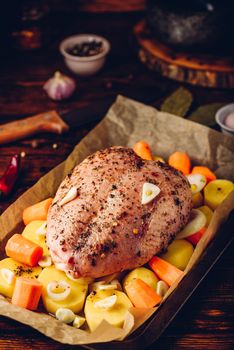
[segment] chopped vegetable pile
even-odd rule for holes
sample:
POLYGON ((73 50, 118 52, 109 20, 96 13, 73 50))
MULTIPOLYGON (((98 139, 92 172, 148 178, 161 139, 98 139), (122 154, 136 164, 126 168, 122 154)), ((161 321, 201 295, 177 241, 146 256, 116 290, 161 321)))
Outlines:
MULTIPOLYGON (((7 257, 0 261, 0 293, 10 299, 14 305, 31 310, 37 310, 41 302, 47 312, 52 314, 60 321, 71 325, 76 328, 85 327, 92 331, 104 320, 117 327, 123 327, 127 311, 132 307, 145 308, 153 308, 161 303, 170 287, 182 277, 196 246, 204 235, 212 218, 213 212, 234 188, 234 184, 230 180, 216 179, 216 175, 208 168, 204 166, 196 166, 192 167, 190 158, 186 153, 177 151, 169 156, 168 163, 185 175, 190 184, 194 207, 188 224, 177 234, 176 238, 161 255, 152 257, 148 264, 128 271, 103 277, 96 280, 81 277, 76 279, 67 273, 59 270, 54 266, 46 242, 46 222, 48 211, 52 203, 52 198, 46 199, 27 208, 23 212, 23 221, 26 226, 21 234, 16 233, 8 241, 5 248, 7 257)), ((139 141, 134 147, 135 152, 144 159, 165 162, 161 157, 153 156, 149 146, 145 141, 139 141)), ((143 187, 141 201, 142 205, 149 203, 161 191, 157 186, 145 183, 143 187)), ((73 187, 60 204, 62 206, 78 195, 73 187)), ((138 233, 136 228, 134 234, 138 233)))

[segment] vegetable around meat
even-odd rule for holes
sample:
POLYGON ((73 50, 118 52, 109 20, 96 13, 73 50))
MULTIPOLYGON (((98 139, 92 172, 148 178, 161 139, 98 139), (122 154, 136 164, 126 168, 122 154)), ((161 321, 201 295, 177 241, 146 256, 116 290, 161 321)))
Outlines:
POLYGON ((43 255, 43 248, 25 238, 21 235, 19 234, 15 234, 8 240, 5 250, 6 248, 6 254, 10 257, 17 261, 32 267, 36 266, 38 262, 42 257, 43 255))
POLYGON ((104 291, 99 291, 95 293, 92 293, 87 297, 84 310, 85 314, 86 320, 91 331, 94 331, 103 320, 105 320, 115 327, 122 327, 124 323, 126 316, 127 311, 133 306, 126 294, 120 291, 115 290, 115 291, 106 290, 104 291), (99 301, 114 295, 118 298, 115 303, 111 308, 105 308, 94 306, 99 301))
POLYGON ((177 151, 170 155, 168 161, 169 165, 180 171, 185 175, 187 175, 190 173, 191 163, 189 156, 186 153, 177 151))
POLYGON ((150 148, 148 144, 144 141, 138 141, 133 147, 134 152, 140 157, 143 159, 148 160, 153 160, 150 148))
POLYGON ((154 256, 149 262, 149 264, 150 268, 154 271, 159 278, 164 281, 170 286, 176 282, 176 280, 183 275, 183 272, 176 267, 170 264, 164 260, 156 256, 154 256))
POLYGON ((53 199, 51 198, 49 198, 45 200, 35 204, 31 206, 26 208, 23 212, 23 220, 25 225, 29 224, 31 221, 38 220, 46 220, 49 208, 52 203, 53 199))
POLYGON ((42 290, 42 285, 38 280, 22 277, 18 277, 20 278, 17 278, 12 298, 12 304, 18 306, 31 310, 36 310, 41 296, 42 290))
POLYGON ((129 298, 135 307, 144 308, 152 308, 159 304, 162 299, 162 297, 156 293, 154 289, 152 288, 142 280, 137 278, 135 279, 134 279, 129 283, 125 286, 126 292, 129 298))
POLYGON ((15 276, 15 278, 20 277, 27 277, 33 279, 37 278, 42 270, 41 266, 37 266, 32 268, 20 263, 16 261, 11 258, 6 258, 0 261, 0 293, 7 297, 11 298, 12 297, 15 283, 11 284, 7 283, 7 282, 2 273, 2 269, 6 269, 12 272, 15 276))
POLYGON ((20 159, 18 155, 14 155, 11 159, 9 164, 5 172, 1 178, 0 179, 0 198, 8 196, 11 192, 18 177, 20 166, 20 159))
POLYGON ((186 267, 193 253, 194 249, 191 243, 190 243, 184 239, 177 239, 179 240, 174 240, 168 247, 167 252, 161 255, 161 258, 165 260, 176 267, 181 270, 185 270, 186 267))
POLYGON ((216 179, 216 175, 207 167, 203 166, 197 166, 193 167, 193 168, 191 172, 191 174, 197 174, 204 175, 206 177, 207 181, 208 182, 209 182, 216 179))

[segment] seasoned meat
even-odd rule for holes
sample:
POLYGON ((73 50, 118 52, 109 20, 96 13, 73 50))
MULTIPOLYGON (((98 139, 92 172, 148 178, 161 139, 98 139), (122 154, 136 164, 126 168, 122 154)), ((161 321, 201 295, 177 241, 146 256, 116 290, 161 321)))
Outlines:
POLYGON ((82 276, 99 277, 127 269, 131 269, 144 264, 154 255, 164 250, 183 226, 187 223, 192 206, 191 191, 187 180, 182 174, 165 163, 150 161, 145 161, 138 157, 132 149, 121 147, 111 147, 90 156, 74 169, 71 175, 67 176, 60 186, 48 214, 47 231, 47 243, 56 266, 62 270, 68 271, 75 276, 82 276), (142 187, 145 182, 157 185, 161 191, 150 203, 141 205, 142 187), (73 186, 77 187, 78 197, 60 207, 59 203, 73 186))

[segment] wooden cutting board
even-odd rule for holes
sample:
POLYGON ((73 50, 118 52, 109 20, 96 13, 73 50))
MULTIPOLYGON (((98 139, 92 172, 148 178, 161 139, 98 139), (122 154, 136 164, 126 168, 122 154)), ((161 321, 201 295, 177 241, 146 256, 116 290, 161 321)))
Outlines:
POLYGON ((161 43, 153 37, 147 26, 146 21, 142 19, 134 28, 134 33, 138 46, 138 55, 142 63, 146 65, 150 69, 157 72, 166 77, 180 81, 186 82, 194 85, 198 85, 206 87, 225 88, 234 89, 234 57, 217 57, 204 54, 196 54, 176 51, 161 43))

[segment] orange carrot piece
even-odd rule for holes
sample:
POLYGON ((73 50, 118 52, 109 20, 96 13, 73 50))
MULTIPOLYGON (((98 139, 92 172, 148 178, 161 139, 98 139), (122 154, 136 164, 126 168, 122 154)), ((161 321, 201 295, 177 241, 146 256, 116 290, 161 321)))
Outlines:
POLYGON ((142 280, 137 278, 138 279, 133 279, 130 283, 126 285, 126 292, 129 298, 135 307, 144 308, 152 308, 158 304, 159 304, 162 299, 162 297, 157 294, 152 288, 143 281, 142 280))
POLYGON ((185 238, 189 241, 190 242, 195 246, 196 246, 206 231, 206 227, 204 227, 197 232, 185 238))
POLYGON ((154 271, 159 278, 165 282, 170 286, 183 274, 183 271, 180 270, 174 266, 162 259, 156 256, 154 256, 149 262, 149 264, 150 268, 154 271))
POLYGON ((134 152, 139 156, 144 159, 147 160, 153 160, 153 159, 149 145, 144 141, 138 141, 133 147, 134 152))
POLYGON ((204 166, 196 166, 194 167, 193 168, 191 174, 200 174, 205 176, 207 180, 207 182, 209 182, 216 179, 217 178, 216 176, 208 167, 204 166))
POLYGON ((49 198, 45 200, 35 204, 23 210, 23 221, 25 225, 29 224, 31 221, 38 220, 46 220, 49 208, 50 207, 53 200, 52 198, 49 198))
POLYGON ((169 165, 180 171, 185 175, 187 175, 190 173, 191 163, 189 156, 186 153, 177 151, 170 155, 168 161, 169 165))
POLYGON ((16 283, 14 289, 12 299, 12 304, 24 308, 31 310, 36 310, 41 296, 42 290, 42 285, 38 280, 22 277, 20 277, 16 279, 16 283))
POLYGON ((5 249, 6 251, 6 255, 19 262, 27 265, 31 267, 36 266, 39 260, 42 258, 43 254, 43 248, 19 234, 14 234, 8 241, 5 249))

